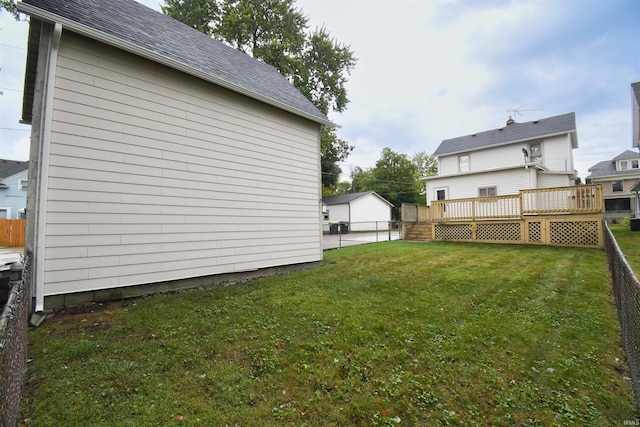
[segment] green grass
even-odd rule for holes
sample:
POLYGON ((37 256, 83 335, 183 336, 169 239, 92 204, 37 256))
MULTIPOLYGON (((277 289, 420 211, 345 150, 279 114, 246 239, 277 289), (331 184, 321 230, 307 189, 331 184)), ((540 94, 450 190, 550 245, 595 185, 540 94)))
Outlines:
POLYGON ((629 228, 619 224, 610 224, 609 227, 616 239, 627 260, 637 276, 640 275, 640 232, 629 231, 631 230, 629 228))
POLYGON ((103 311, 50 320, 30 333, 29 393, 24 402, 24 415, 36 426, 82 425, 156 426, 385 425, 618 425, 637 416, 619 335, 604 252, 596 250, 524 246, 440 243, 423 244, 398 241, 327 251, 321 268, 220 289, 152 297, 109 307, 103 311))

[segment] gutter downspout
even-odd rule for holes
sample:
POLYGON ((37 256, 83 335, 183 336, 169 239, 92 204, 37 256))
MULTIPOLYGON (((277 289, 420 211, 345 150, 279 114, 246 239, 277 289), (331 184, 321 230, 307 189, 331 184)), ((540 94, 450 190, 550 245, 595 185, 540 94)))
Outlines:
POLYGON ((38 204, 36 211, 35 250, 35 312, 44 312, 44 263, 46 228, 48 182, 49 174, 50 150, 54 91, 58 53, 62 32, 62 25, 55 22, 49 44, 49 49, 43 98, 44 102, 41 123, 42 134, 41 139, 42 143, 41 149, 39 175, 38 204))

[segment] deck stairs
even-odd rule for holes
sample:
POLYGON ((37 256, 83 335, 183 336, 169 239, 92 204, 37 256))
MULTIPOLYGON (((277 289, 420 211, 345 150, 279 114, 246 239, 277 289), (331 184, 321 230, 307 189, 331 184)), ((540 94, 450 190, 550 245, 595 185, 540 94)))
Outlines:
POLYGON ((406 227, 405 232, 404 239, 411 241, 428 241, 433 240, 432 226, 432 222, 415 222, 413 223, 406 223, 405 226, 406 227))

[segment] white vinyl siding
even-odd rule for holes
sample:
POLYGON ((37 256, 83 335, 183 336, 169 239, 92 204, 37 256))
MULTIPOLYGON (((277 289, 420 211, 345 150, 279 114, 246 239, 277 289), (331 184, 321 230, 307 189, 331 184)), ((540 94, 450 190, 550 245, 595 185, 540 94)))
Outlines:
POLYGON ((354 224, 350 227, 352 231, 366 231, 370 230, 383 229, 382 227, 387 227, 388 223, 391 219, 391 207, 377 196, 371 194, 360 198, 351 202, 351 222, 354 224))
POLYGON ((556 174, 552 174, 538 173, 538 188, 547 188, 560 187, 572 185, 569 175, 556 174))
POLYGON ((56 73, 46 220, 45 295, 85 291, 317 261, 322 259, 319 206, 319 125, 159 65, 65 32, 62 37, 56 73))
MULTIPOLYGON (((513 169, 509 170, 447 177, 442 179, 427 180, 427 194, 431 197, 435 197, 434 189, 442 188, 445 184, 447 188, 446 199, 452 199, 473 198, 478 197, 478 188, 491 187, 495 187, 498 195, 518 194, 521 189, 528 188, 529 182, 528 171, 524 169, 513 169)), ((430 205, 434 199, 426 201, 430 205)))
POLYGON ((542 148, 544 159, 543 165, 549 170, 554 171, 568 171, 570 172, 574 170, 570 137, 566 135, 559 136, 545 139, 542 144, 542 148))

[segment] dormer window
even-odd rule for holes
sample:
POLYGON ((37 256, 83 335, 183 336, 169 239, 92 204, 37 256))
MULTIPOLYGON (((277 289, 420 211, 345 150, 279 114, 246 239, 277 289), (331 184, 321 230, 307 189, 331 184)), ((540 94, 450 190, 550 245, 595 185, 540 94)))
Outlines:
POLYGON ((624 171, 632 169, 639 169, 640 167, 639 163, 640 161, 636 159, 633 159, 629 160, 619 160, 617 163, 617 170, 620 171, 624 171))

